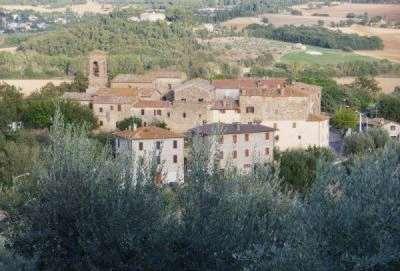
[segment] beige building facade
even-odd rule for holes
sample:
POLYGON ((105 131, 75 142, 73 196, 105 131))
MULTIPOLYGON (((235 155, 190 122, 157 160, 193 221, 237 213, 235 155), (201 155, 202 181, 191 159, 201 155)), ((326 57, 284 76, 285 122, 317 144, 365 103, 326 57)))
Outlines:
POLYGON ((172 132, 168 130, 156 127, 149 126, 147 127, 142 127, 131 130, 121 131, 113 133, 116 138, 115 140, 116 152, 117 154, 128 153, 128 155, 132 155, 134 159, 134 170, 148 170, 152 163, 155 163, 157 167, 157 171, 156 182, 160 184, 175 183, 175 182, 180 183, 184 181, 184 144, 183 135, 172 132))
POLYGON ((185 134, 190 138, 196 137, 203 138, 209 141, 213 142, 210 155, 216 157, 218 165, 220 169, 235 168, 241 171, 250 171, 256 163, 267 163, 273 161, 273 154, 275 138, 274 133, 274 129, 260 124, 246 124, 236 123, 230 124, 214 123, 200 126, 191 129, 185 134))

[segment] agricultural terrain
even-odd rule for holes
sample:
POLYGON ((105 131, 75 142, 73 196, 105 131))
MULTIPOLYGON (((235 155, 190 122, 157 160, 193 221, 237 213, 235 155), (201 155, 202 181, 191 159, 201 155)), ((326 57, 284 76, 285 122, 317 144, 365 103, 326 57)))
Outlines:
POLYGON ((28 96, 34 92, 35 91, 50 83, 55 84, 53 85, 57 86, 63 83, 68 83, 72 82, 72 78, 57 78, 53 79, 39 79, 41 80, 30 79, 24 80, 26 79, 0 79, 0 83, 6 83, 10 85, 12 85, 20 89, 24 96, 28 96))
MULTIPOLYGON (((379 76, 374 78, 378 83, 379 87, 381 88, 384 93, 389 94, 387 93, 392 93, 395 87, 400 86, 400 78, 381 77, 379 76)), ((355 81, 355 77, 342 77, 340 78, 335 78, 336 82, 340 84, 349 84, 355 81)))

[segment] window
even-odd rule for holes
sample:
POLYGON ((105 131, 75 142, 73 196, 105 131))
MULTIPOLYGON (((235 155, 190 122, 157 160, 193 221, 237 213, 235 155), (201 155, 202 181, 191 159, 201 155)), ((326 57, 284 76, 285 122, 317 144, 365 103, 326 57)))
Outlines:
POLYGON ((101 126, 103 126, 103 121, 100 121, 99 124, 101 126))
POLYGON ((273 126, 274 129, 277 129, 278 125, 277 127, 277 123, 274 123, 273 126))
POLYGON ((178 156, 177 155, 173 155, 173 163, 177 163, 178 161, 178 156))
POLYGON ((301 140, 301 135, 298 135, 298 139, 301 140))
POLYGON ((91 103, 89 103, 89 109, 93 109, 93 104, 91 103))
POLYGON ((292 124, 292 128, 296 128, 297 124, 296 126, 296 122, 293 122, 292 124))
POLYGON ((221 115, 222 114, 225 114, 226 110, 225 112, 225 109, 224 109, 220 110, 221 115))
POLYGON ((173 148, 176 149, 177 149, 178 145, 178 144, 177 140, 174 140, 173 143, 173 148))
POLYGON ((99 109, 100 114, 101 113, 103 112, 103 108, 101 106, 99 109))
POLYGON ((115 108, 112 106, 110 106, 110 110, 113 110, 115 108))
POLYGON ((99 63, 96 61, 94 61, 93 64, 93 74, 95 77, 99 77, 99 63))
POLYGON ((233 159, 236 159, 237 157, 237 151, 233 151, 233 159))
POLYGON ((141 109, 141 115, 145 115, 145 110, 143 109, 141 109))
POLYGON ((254 107, 250 106, 251 107, 246 107, 246 113, 254 113, 254 107))
POLYGON ((186 98, 181 98, 182 103, 183 102, 186 102, 186 98))
POLYGON ((224 142, 224 138, 225 137, 221 136, 219 138, 219 144, 223 144, 224 142))
POLYGON ((160 156, 156 156, 156 162, 158 165, 161 164, 161 160, 160 156))
POLYGON ((390 128, 391 131, 395 131, 396 129, 396 128, 393 124, 390 128))
POLYGON ((172 90, 172 84, 168 84, 168 89, 171 90, 172 90))
POLYGON ((245 156, 248 157, 250 153, 248 149, 246 149, 245 152, 245 156))
POLYGON ((182 114, 183 118, 186 118, 186 113, 185 112, 182 114))
POLYGON ((156 149, 159 150, 160 150, 161 146, 161 142, 159 141, 157 141, 156 144, 156 149))
POLYGON ((198 101, 199 102, 203 102, 205 100, 203 98, 199 98, 198 101))
POLYGON ((249 141, 249 134, 245 134, 245 141, 249 141))
POLYGON ((270 139, 269 133, 265 133, 265 139, 268 140, 270 139))
POLYGON ((237 135, 233 135, 233 143, 237 143, 237 135))
POLYGON ((162 112, 161 110, 157 110, 157 115, 161 116, 162 112))
POLYGON ((269 148, 265 148, 265 154, 267 157, 270 153, 270 152, 269 148))
POLYGON ((169 119, 170 115, 170 112, 167 112, 167 116, 169 119))
POLYGON ((121 112, 121 105, 119 105, 117 107, 119 112, 120 110, 121 112))
POLYGON ((143 149, 143 142, 139 142, 139 146, 137 147, 139 147, 139 151, 142 151, 143 149))
POLYGON ((156 115, 156 110, 153 110, 153 113, 155 117, 156 115))

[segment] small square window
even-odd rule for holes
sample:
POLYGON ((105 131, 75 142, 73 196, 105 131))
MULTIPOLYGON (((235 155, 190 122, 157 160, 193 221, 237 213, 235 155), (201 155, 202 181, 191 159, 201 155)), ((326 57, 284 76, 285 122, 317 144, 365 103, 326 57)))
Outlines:
POLYGON ((178 145, 178 144, 177 140, 174 140, 173 143, 173 148, 176 149, 177 149, 178 145))
POLYGON ((298 135, 298 139, 301 140, 302 136, 301 138, 301 135, 298 135))
POLYGON ((156 162, 158 165, 161 164, 161 160, 160 156, 156 156, 156 162))
POLYGON ((139 150, 142 151, 143 149, 143 142, 139 142, 139 150))
POLYGON ((145 110, 143 109, 141 109, 141 115, 145 115, 145 110))
POLYGON ((103 126, 103 121, 99 121, 99 125, 102 126, 103 126))
POLYGON ((170 112, 167 112, 167 116, 169 119, 170 115, 170 112))
POLYGON ((103 113, 103 108, 101 106, 99 109, 100 114, 102 111, 103 113))
POLYGON ((233 151, 233 159, 236 159, 237 157, 237 151, 233 151))
POLYGON ((156 149, 159 150, 160 150, 161 146, 161 142, 159 141, 157 141, 156 144, 156 149))
POLYGON ((252 106, 248 107, 246 107, 246 113, 254 113, 254 107, 252 106))
POLYGON ((233 135, 233 143, 237 143, 237 135, 233 135))
POLYGON ((114 106, 110 106, 110 110, 114 110, 114 106))
POLYGON ((205 100, 203 98, 199 98, 198 101, 199 102, 203 102, 205 100))
POLYGON ((173 162, 176 163, 178 162, 178 156, 177 155, 173 155, 173 162))
POLYGON ((265 139, 268 140, 270 139, 269 133, 265 133, 265 139))
POLYGON ((245 134, 245 141, 249 141, 249 134, 245 134))
POLYGON ((183 118, 186 118, 186 113, 184 113, 182 114, 183 118))
POLYGON ((246 149, 245 152, 245 156, 248 157, 249 157, 250 153, 248 149, 246 149))
POLYGON ((265 155, 267 155, 267 157, 270 153, 270 149, 269 148, 265 148, 265 155))

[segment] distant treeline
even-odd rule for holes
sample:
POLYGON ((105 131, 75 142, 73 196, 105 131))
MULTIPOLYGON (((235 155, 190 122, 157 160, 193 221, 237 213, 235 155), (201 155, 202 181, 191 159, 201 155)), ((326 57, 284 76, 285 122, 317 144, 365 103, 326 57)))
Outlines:
POLYGON ((378 36, 366 37, 360 36, 356 34, 345 34, 341 32, 329 30, 323 27, 315 26, 294 26, 292 25, 288 26, 276 27, 272 25, 265 25, 253 24, 245 28, 249 35, 254 37, 271 39, 294 43, 300 43, 327 48, 337 49, 362 50, 368 50, 383 49, 383 42, 378 36))
POLYGON ((301 0, 288 0, 284 1, 280 0, 249 0, 247 1, 243 1, 232 6, 226 6, 221 9, 211 12, 212 11, 204 12, 200 12, 196 15, 201 21, 206 22, 213 23, 225 21, 233 18, 247 16, 252 16, 268 12, 277 12, 281 9, 294 5, 305 3, 301 0))
POLYGON ((87 0, 0 0, 0 5, 5 5, 12 4, 17 5, 15 4, 28 5, 42 5, 61 6, 71 4, 83 4, 87 2, 87 0))

